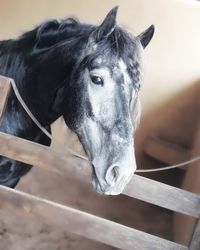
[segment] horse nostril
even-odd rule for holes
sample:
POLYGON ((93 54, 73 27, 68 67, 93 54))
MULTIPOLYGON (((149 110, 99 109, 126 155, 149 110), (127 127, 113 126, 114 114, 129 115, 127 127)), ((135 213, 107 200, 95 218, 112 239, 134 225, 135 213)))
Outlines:
POLYGON ((114 165, 114 166, 109 167, 106 173, 106 174, 105 178, 108 184, 111 185, 115 183, 116 183, 117 180, 119 176, 119 167, 114 165))

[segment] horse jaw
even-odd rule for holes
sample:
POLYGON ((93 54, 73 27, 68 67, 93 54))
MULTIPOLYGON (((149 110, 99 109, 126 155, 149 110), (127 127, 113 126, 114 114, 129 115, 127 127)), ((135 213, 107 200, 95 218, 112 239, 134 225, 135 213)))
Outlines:
POLYGON ((121 157, 109 167, 105 168, 106 164, 106 163, 103 156, 98 157, 98 155, 93 161, 93 166, 92 182, 94 187, 98 193, 108 195, 118 195, 123 192, 124 189, 131 179, 136 169, 136 163, 134 155, 134 151, 132 145, 129 145, 131 146, 125 148, 123 153, 122 151, 121 153, 121 157), (112 179, 109 177, 114 165, 116 170, 116 174, 114 174, 120 176, 119 177, 116 182, 113 177, 113 181, 109 179, 112 179), (102 173, 101 169, 105 170, 105 174, 102 176, 101 172, 102 173))
POLYGON ((109 195, 117 195, 121 193, 125 187, 132 177, 136 169, 136 163, 132 136, 127 140, 125 140, 115 133, 111 133, 109 137, 96 122, 89 118, 88 118, 81 130, 79 138, 87 154, 91 164, 92 170, 92 182, 94 187, 97 192, 102 194, 109 195))

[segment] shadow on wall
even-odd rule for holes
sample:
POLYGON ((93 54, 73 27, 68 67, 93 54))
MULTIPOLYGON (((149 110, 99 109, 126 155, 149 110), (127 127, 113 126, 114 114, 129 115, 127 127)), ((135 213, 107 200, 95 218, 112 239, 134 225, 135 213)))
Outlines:
MULTIPOLYGON (((160 167, 162 163, 156 161, 151 159, 144 154, 143 150, 146 138, 151 135, 156 136, 162 139, 188 149, 192 148, 198 125, 199 117, 200 103, 199 99, 200 91, 200 80, 198 80, 185 89, 179 93, 173 96, 166 102, 151 112, 150 112, 143 116, 140 126, 136 134, 135 140, 136 142, 136 152, 138 168, 145 168, 160 167)), ((161 174, 156 173, 154 174, 149 174, 144 176, 153 178, 157 176, 161 174)), ((168 174, 166 171, 162 175, 168 174)))

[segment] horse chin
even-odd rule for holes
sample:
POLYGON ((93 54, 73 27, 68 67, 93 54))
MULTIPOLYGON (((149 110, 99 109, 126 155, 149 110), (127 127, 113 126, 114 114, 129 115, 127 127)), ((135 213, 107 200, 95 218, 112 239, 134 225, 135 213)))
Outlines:
POLYGON ((98 180, 99 179, 93 179, 92 181, 94 188, 96 191, 98 193, 102 195, 118 195, 122 193, 124 188, 128 182, 123 182, 120 184, 113 186, 115 187, 102 188, 98 180))
POLYGON ((122 193, 124 189, 127 184, 131 179, 133 175, 133 174, 130 176, 128 180, 124 178, 120 179, 122 180, 116 184, 112 186, 105 185, 105 183, 104 181, 102 182, 99 181, 95 173, 95 171, 93 167, 92 176, 92 182, 93 186, 97 193, 101 194, 102 195, 118 195, 122 193))
POLYGON ((79 132, 78 136, 81 143, 88 157, 90 164, 92 168, 92 181, 94 188, 98 193, 108 195, 117 195, 121 193, 125 187, 132 177, 136 169, 136 163, 132 135, 130 132, 130 138, 123 139, 116 133, 109 135, 109 141, 107 136, 100 130, 98 126, 93 126, 97 124, 87 120, 87 126, 83 127, 79 132), (101 137, 102 133, 104 136, 101 137))

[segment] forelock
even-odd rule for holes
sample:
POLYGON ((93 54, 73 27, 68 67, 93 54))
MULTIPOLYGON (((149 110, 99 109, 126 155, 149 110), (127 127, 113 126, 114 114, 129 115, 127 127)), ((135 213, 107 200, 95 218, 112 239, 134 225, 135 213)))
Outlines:
POLYGON ((98 58, 104 58, 108 63, 112 63, 114 64, 120 60, 121 60, 125 63, 128 72, 135 85, 135 88, 139 90, 140 86, 139 81, 140 83, 140 53, 141 47, 137 38, 120 27, 117 26, 113 32, 106 38, 93 45, 94 47, 93 49, 89 48, 88 54, 86 50, 86 55, 81 62, 81 66, 90 68, 93 64, 94 61, 98 58))

